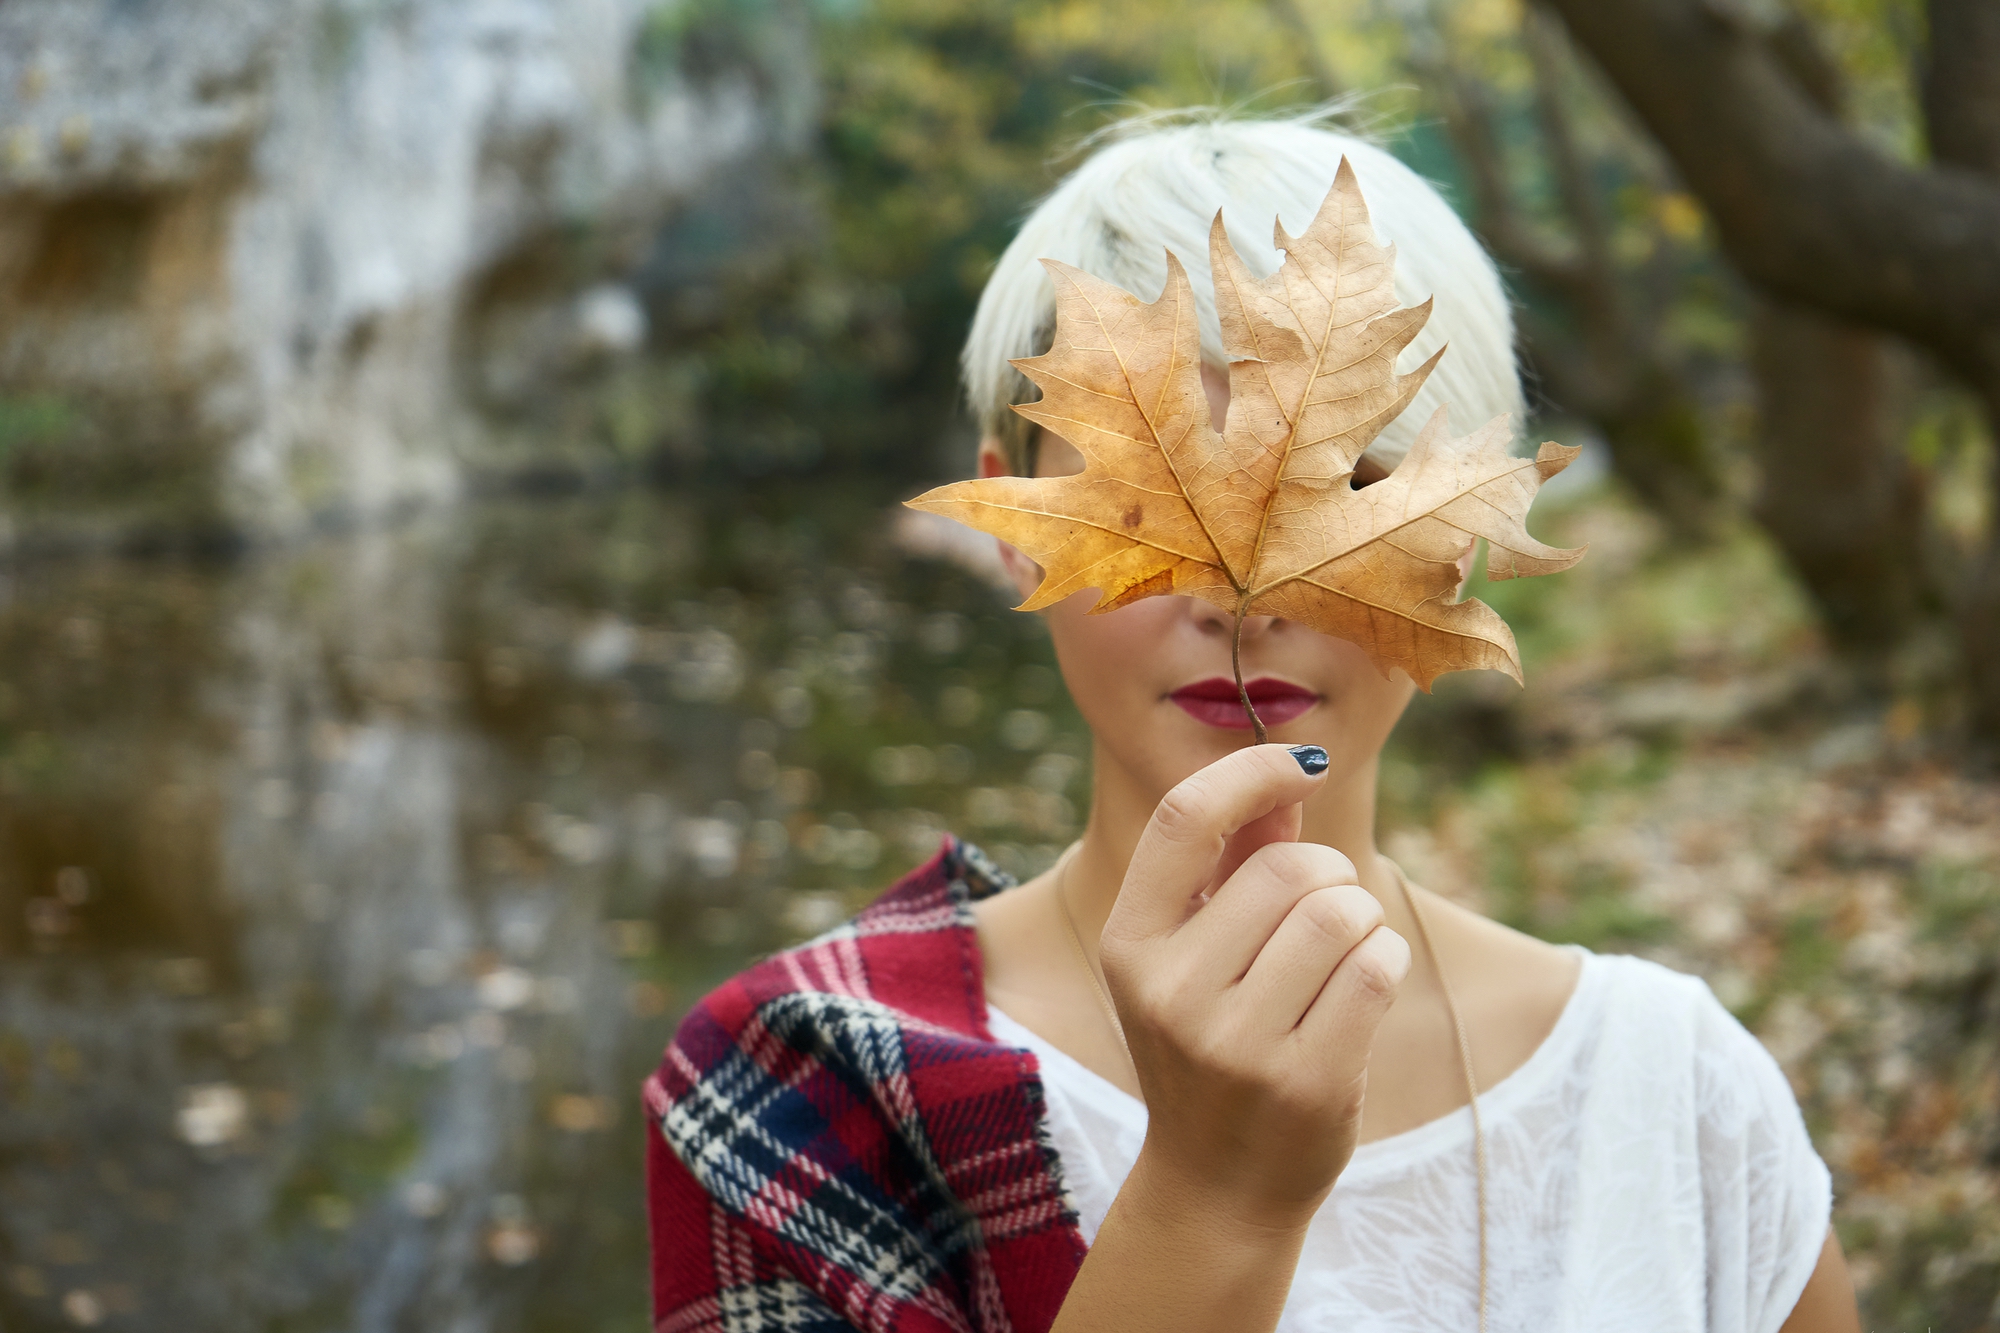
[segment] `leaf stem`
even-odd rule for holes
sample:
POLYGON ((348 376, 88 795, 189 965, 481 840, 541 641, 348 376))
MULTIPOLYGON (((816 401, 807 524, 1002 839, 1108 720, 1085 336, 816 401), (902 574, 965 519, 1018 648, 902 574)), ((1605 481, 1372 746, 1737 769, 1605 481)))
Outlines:
POLYGON ((1235 613, 1232 643, 1232 667, 1241 705, 1252 725, 1257 745, 1266 743, 1267 735, 1265 726, 1252 704, 1243 679, 1240 659, 1241 639, 1247 599, 1240 601, 1235 613))

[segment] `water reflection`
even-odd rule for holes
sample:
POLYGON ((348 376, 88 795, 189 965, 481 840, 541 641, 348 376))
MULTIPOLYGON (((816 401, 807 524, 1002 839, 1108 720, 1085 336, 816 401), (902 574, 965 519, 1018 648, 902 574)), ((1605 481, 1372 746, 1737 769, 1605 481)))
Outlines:
POLYGON ((13 569, 0 596, 0 951, 0 1103, 0 1323, 9 1328, 642 1329, 646 1321, 636 1085, 685 1004, 751 954, 824 928, 961 827, 1019 872, 1038 870, 1074 832, 1085 750, 1038 629, 968 572, 890 548, 877 496, 820 491, 476 503, 458 514, 212 567, 71 561, 13 569))

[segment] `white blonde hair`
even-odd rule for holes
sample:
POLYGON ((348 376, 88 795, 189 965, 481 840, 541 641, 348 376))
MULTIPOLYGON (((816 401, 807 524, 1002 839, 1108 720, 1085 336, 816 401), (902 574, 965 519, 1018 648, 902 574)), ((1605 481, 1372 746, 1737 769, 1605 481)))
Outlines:
POLYGON ((1397 246, 1395 293, 1404 306, 1435 297, 1434 313, 1398 363, 1407 372, 1448 340, 1452 347, 1409 408, 1382 431, 1367 455, 1387 470, 1403 458, 1422 425, 1440 403, 1451 403, 1454 430, 1462 433, 1504 412, 1519 426, 1524 416, 1510 309, 1493 262, 1441 196, 1417 174, 1378 146, 1322 126, 1323 113, 1289 119, 1236 119, 1217 112, 1140 117, 1104 134, 1107 141, 1035 208, 1000 258, 983 291, 962 356, 964 386, 983 433, 1000 438, 1014 468, 1025 471, 1028 423, 1009 408, 1036 396, 1032 386, 1008 362, 1047 351, 1053 337, 1054 287, 1039 259, 1060 259, 1151 301, 1163 290, 1167 249, 1188 269, 1199 312, 1203 360, 1226 372, 1214 302, 1207 236, 1217 209, 1244 263, 1261 278, 1276 269, 1283 256, 1271 243, 1274 219, 1295 236, 1306 228, 1330 187, 1342 156, 1352 161, 1378 240, 1397 246))

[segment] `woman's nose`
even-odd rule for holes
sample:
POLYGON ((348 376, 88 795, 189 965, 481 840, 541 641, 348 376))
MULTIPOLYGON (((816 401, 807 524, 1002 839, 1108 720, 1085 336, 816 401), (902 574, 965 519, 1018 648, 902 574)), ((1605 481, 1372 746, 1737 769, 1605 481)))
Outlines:
MULTIPOLYGON (((1234 617, 1223 609, 1199 598, 1188 598, 1196 624, 1205 632, 1234 636, 1234 617)), ((1247 642, 1267 631, 1278 619, 1268 615, 1252 615, 1244 618, 1242 629, 1243 638, 1247 642)))

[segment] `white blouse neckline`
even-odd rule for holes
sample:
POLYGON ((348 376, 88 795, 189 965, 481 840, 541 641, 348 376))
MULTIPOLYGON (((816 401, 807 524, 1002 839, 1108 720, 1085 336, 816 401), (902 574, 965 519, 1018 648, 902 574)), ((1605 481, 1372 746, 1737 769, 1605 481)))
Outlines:
MULTIPOLYGON (((1547 1036, 1520 1066, 1481 1095, 1478 1106, 1488 1145, 1494 1326, 1566 1333, 1777 1333, 1817 1264, 1829 1221, 1830 1187, 1782 1069, 1700 981, 1642 959, 1582 951, 1576 984, 1547 1036)), ((1461 1333, 1478 1318, 1480 1255, 1470 1108, 1463 1107, 1414 1128, 1359 1147, 1307 1230, 1276 1333, 1461 1333)), ((992 1036, 1038 1062, 1047 1135, 1085 1243, 1093 1241, 1144 1146, 1145 1105, 988 1004, 992 1036)))
MULTIPOLYGON (((1522 1063, 1491 1087, 1481 1091, 1478 1100, 1482 1121, 1488 1124, 1536 1095, 1563 1073, 1595 998, 1591 994, 1602 983, 1602 958, 1579 945, 1561 946, 1580 956, 1581 966, 1570 993, 1549 1032, 1522 1063)), ((1350 1185, 1380 1175, 1405 1170, 1439 1154, 1469 1147, 1472 1137, 1471 1106, 1463 1104, 1448 1113, 1407 1130, 1358 1145, 1341 1176, 1350 1185)), ((1080 1082, 1097 1094, 1091 1100, 1135 1130, 1143 1131, 1147 1114, 1144 1102, 1005 1013, 988 1000, 988 1023, 998 1041, 1028 1048, 1039 1061, 1059 1063, 1068 1082, 1080 1082)))

